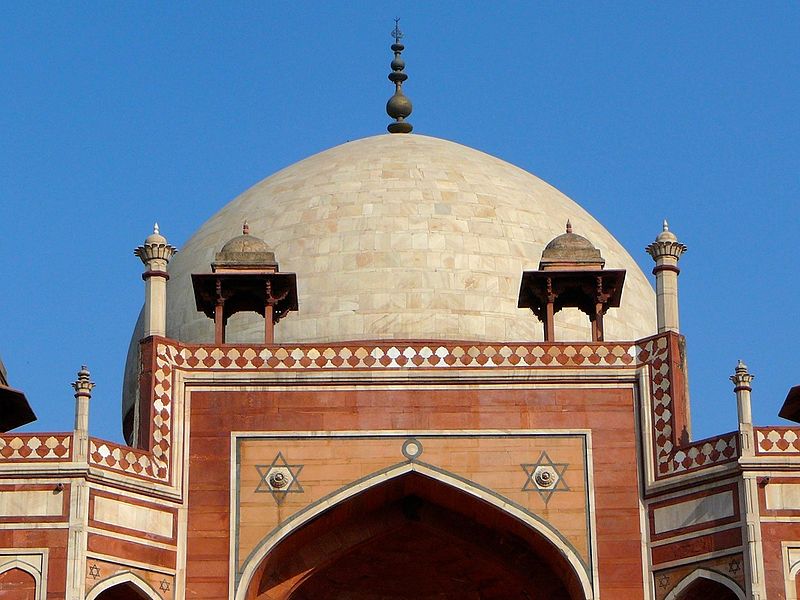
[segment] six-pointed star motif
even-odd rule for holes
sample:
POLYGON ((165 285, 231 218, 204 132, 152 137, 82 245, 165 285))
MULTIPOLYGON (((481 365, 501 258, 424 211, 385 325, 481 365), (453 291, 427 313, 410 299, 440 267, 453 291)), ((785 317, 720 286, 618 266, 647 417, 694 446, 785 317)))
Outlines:
POLYGON ((739 559, 735 557, 730 560, 728 567, 728 571, 734 575, 738 573, 741 568, 741 563, 739 559))
POLYGON ((658 577, 658 584, 659 588, 666 590, 669 585, 670 581, 670 579, 668 575, 667 574, 663 574, 658 577))
POLYGON ((521 466, 525 472, 526 478, 522 491, 537 491, 547 505, 552 495, 557 492, 569 491, 570 489, 564 480, 564 473, 568 467, 568 463, 554 463, 550 458, 546 452, 542 452, 538 459, 535 463, 523 464, 521 466))
POLYGON ((304 492, 298 478, 304 464, 288 464, 282 453, 278 452, 270 465, 255 465, 261 479, 255 491, 257 493, 270 493, 277 504, 281 504, 288 493, 300 493, 304 492))

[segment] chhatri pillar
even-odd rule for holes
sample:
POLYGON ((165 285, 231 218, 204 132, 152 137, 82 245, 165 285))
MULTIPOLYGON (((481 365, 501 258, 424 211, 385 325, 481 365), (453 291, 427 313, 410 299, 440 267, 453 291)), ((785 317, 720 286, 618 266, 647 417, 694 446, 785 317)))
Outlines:
POLYGON ((75 392, 74 450, 75 456, 75 460, 79 461, 86 460, 88 456, 88 438, 89 406, 93 389, 96 384, 90 380, 90 372, 84 364, 77 373, 78 379, 71 384, 75 392))
POLYGON ((653 273, 656 277, 657 311, 658 332, 672 331, 679 332, 678 287, 678 277, 680 270, 677 265, 681 256, 687 249, 669 229, 668 223, 664 219, 662 232, 658 235, 654 242, 647 246, 646 250, 656 263, 653 273))
POLYGON ((755 452, 753 427, 751 405, 751 383, 755 376, 750 374, 746 365, 740 360, 739 360, 734 373, 730 378, 734 385, 734 391, 736 395, 738 414, 738 424, 741 452, 743 456, 753 456, 755 452))
POLYGON ((608 308, 619 307, 626 270, 604 270, 605 262, 600 252, 589 240, 573 232, 571 224, 568 220, 565 233, 554 238, 543 251, 538 271, 527 271, 523 272, 518 304, 519 308, 530 308, 543 324, 544 340, 550 342, 555 341, 554 315, 564 308, 576 307, 588 316, 591 324, 592 342, 604 341, 603 319, 608 308))
POLYGON ((158 224, 156 223, 152 234, 146 238, 143 245, 136 248, 133 253, 141 259, 146 268, 142 276, 145 282, 144 331, 143 338, 155 335, 166 336, 166 284, 169 277, 167 273, 167 265, 172 256, 176 253, 177 249, 169 244, 164 236, 160 234, 158 224))
POLYGON ((264 343, 268 345, 274 343, 274 326, 288 311, 296 311, 298 307, 296 277, 295 273, 280 273, 274 253, 263 240, 250 234, 247 222, 243 225, 242 234, 228 241, 216 255, 215 260, 211 265, 212 273, 192 275, 197 310, 205 314, 215 322, 215 345, 226 344, 226 330, 228 319, 234 314, 244 311, 256 312, 264 317, 264 343))

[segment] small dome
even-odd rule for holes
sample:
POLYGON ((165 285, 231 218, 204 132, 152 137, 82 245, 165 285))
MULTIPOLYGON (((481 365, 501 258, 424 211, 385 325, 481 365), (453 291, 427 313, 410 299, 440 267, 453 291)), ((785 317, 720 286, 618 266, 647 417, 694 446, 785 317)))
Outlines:
POLYGON ((677 238, 675 234, 669 230, 669 226, 666 218, 663 223, 663 229, 656 238, 656 242, 665 242, 663 241, 672 242, 676 242, 677 238))
POLYGON ((274 254, 265 241, 249 233, 249 225, 245 222, 242 234, 231 239, 224 244, 220 252, 216 254, 213 268, 242 266, 249 267, 278 267, 274 254))
POLYGON ((221 250, 219 254, 229 254, 272 253, 265 241, 255 236, 247 234, 243 234, 233 238, 226 243, 221 250))
POLYGON ((542 253, 540 265, 541 269, 560 264, 593 266, 602 267, 605 263, 599 250, 586 238, 573 232, 570 222, 568 220, 566 233, 559 235, 548 243, 542 253))
POLYGON ((166 238, 160 234, 158 223, 155 223, 154 226, 153 233, 148 236, 145 240, 145 245, 158 244, 166 244, 167 242, 166 238))

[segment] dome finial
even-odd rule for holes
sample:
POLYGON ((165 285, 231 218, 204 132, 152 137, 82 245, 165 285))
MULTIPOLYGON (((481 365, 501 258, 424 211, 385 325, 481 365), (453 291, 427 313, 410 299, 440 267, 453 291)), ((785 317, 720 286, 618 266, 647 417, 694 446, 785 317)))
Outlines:
POLYGON ((247 220, 245 220, 242 227, 242 231, 243 235, 249 235, 250 232, 249 227, 247 220))
POLYGON ((663 231, 669 231, 669 225, 667 219, 664 219, 663 224, 663 231))
POLYGON ((153 229, 153 233, 157 235, 160 234, 159 227, 158 223, 156 222, 155 221, 153 229))
POLYGON ((570 234, 571 232, 572 234, 572 226, 570 220, 568 219, 566 223, 566 233, 570 234))
POLYGON ((395 27, 391 34, 395 41, 391 48, 394 53, 394 58, 391 63, 392 72, 387 76, 395 85, 395 93, 388 101, 386 107, 387 114, 396 120, 387 127, 389 133, 411 133, 413 126, 405 120, 412 112, 412 102, 402 93, 402 84, 409 77, 404 72, 405 64, 400 54, 404 49, 404 45, 400 43, 403 35, 399 27, 399 18, 395 18, 395 27))

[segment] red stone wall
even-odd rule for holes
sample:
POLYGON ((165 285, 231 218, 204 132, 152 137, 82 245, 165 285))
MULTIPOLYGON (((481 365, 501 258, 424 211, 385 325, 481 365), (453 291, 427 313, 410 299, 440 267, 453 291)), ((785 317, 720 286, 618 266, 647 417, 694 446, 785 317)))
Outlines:
POLYGON ((304 391, 248 392, 193 392, 191 399, 191 418, 187 576, 187 597, 217 599, 228 595, 230 431, 388 430, 591 429, 592 435, 599 568, 602 596, 635 599, 643 596, 637 477, 638 472, 632 391, 625 389, 563 389, 379 390, 367 388, 345 391, 322 387, 304 391))
POLYGON ((13 568, 0 574, 0 597, 4 600, 35 600, 36 588, 36 583, 34 577, 30 574, 18 568, 13 568))

